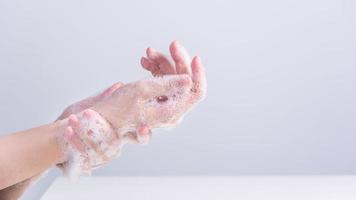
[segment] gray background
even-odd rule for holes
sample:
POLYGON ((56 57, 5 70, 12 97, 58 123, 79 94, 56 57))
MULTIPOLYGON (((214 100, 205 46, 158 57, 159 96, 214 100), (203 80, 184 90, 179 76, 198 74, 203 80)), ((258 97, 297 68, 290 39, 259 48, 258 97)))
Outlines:
MULTIPOLYGON (((309 0, 287 1, 282 0, 262 1, 251 0, 247 1, 190 1, 186 0, 174 1, 113 1, 38 1, 0 0, 0 108, 1 134, 14 132, 53 121, 68 104, 92 94, 117 81, 130 82, 150 75, 139 67, 139 59, 149 45, 167 53, 169 42, 178 38, 193 55, 200 55, 207 68, 208 82, 208 98, 189 114, 181 125, 172 131, 157 131, 149 146, 128 146, 120 159, 114 160, 107 166, 94 172, 94 175, 234 175, 261 174, 356 174, 356 160, 354 156, 356 149, 356 68, 356 0, 309 0)), ((53 171, 29 192, 25 199, 37 199, 54 177, 60 174, 57 170, 53 171)))

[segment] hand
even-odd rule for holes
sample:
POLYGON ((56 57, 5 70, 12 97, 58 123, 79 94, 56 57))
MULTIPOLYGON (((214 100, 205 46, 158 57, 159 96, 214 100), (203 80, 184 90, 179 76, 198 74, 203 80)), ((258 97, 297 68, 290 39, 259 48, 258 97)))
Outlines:
MULTIPOLYGON (((164 103, 169 100, 157 95, 163 92, 168 95, 167 93, 177 94, 177 99, 179 94, 188 93, 191 86, 191 79, 187 76, 176 76, 166 79, 168 80, 158 79, 140 81, 123 86, 98 101, 94 101, 94 106, 81 112, 75 114, 71 114, 68 118, 63 120, 67 125, 66 131, 63 134, 65 140, 63 149, 67 149, 65 162, 58 165, 68 175, 73 178, 77 177, 83 172, 89 172, 93 169, 104 164, 111 159, 117 156, 122 146, 129 141, 134 141, 143 142, 148 141, 151 135, 148 123, 137 123, 151 118, 157 121, 157 118, 165 115, 167 105, 164 103), (111 119, 115 119, 117 123, 113 123, 111 119)), ((73 110, 80 111, 78 107, 84 108, 80 102, 69 108, 63 113, 68 113, 73 110)), ((64 114, 61 116, 68 116, 64 114)))
POLYGON ((141 57, 141 63, 142 67, 151 72, 153 76, 160 76, 172 74, 187 74, 191 75, 190 61, 190 57, 185 48, 178 43, 178 41, 175 41, 170 44, 170 49, 171 57, 165 55, 157 51, 152 48, 147 48, 146 53, 147 57, 141 57))
POLYGON ((161 76, 173 74, 187 74, 191 76, 194 84, 192 90, 192 96, 195 97, 195 103, 202 100, 206 94, 206 79, 204 69, 202 65, 201 61, 199 57, 194 57, 190 63, 190 57, 186 50, 178 41, 173 41, 170 45, 169 49, 171 54, 171 58, 157 51, 152 48, 147 48, 146 53, 147 57, 141 57, 141 63, 142 67, 151 72, 154 77, 161 76))
POLYGON ((178 74, 187 74, 192 77, 193 84, 191 96, 193 101, 192 100, 192 105, 204 99, 206 92, 206 79, 204 69, 202 65, 201 61, 199 57, 194 57, 192 62, 189 55, 185 48, 177 41, 173 41, 170 45, 169 49, 170 51, 171 57, 165 55, 157 51, 152 48, 147 48, 146 53, 147 57, 141 57, 141 64, 143 68, 151 72, 153 76, 160 77, 165 75, 178 74))
POLYGON ((67 127, 63 134, 65 143, 64 146, 66 158, 66 162, 60 164, 59 167, 63 169, 64 173, 74 178, 78 177, 82 172, 89 172, 93 169, 103 165, 113 158, 117 157, 126 138, 120 138, 114 131, 109 123, 96 112, 89 109, 87 109, 79 113, 70 115, 66 121, 67 127))
MULTIPOLYGON (((87 120, 99 119, 99 124, 104 124, 106 135, 107 139, 116 134, 116 138, 107 140, 104 138, 103 142, 109 144, 103 146, 110 146, 110 140, 117 144, 123 144, 129 141, 138 143, 147 142, 151 136, 151 129, 159 127, 171 127, 176 125, 182 118, 184 113, 205 96, 206 90, 206 81, 203 67, 199 58, 195 57, 191 63, 191 67, 188 65, 187 56, 184 49, 177 42, 173 42, 170 47, 171 54, 174 62, 169 61, 169 58, 164 56, 151 48, 147 49, 148 58, 144 58, 140 61, 144 67, 152 72, 154 76, 165 77, 139 81, 122 86, 122 84, 114 85, 99 95, 77 103, 67 108, 60 118, 64 118, 71 114, 90 108, 89 113, 79 115, 79 118, 87 120), (156 62, 156 68, 150 68, 144 64, 145 60, 152 62, 156 62), (102 117, 107 120, 100 120, 102 117), (106 121, 110 125, 105 125, 106 121)), ((85 156, 84 168, 88 169, 107 162, 111 157, 106 154, 102 147, 91 138, 97 134, 93 134, 89 129, 81 128, 80 123, 84 120, 78 120, 78 115, 70 116, 68 128, 66 134, 68 140, 75 148, 81 152, 89 152, 97 159, 88 159, 91 157, 85 156)), ((118 153, 120 148, 115 148, 118 153)))
MULTIPOLYGON (((190 59, 188 54, 184 47, 180 45, 176 40, 170 44, 170 51, 172 58, 166 56, 161 53, 156 51, 152 48, 148 48, 146 51, 147 57, 142 57, 141 62, 142 66, 153 74, 153 76, 160 77, 165 75, 184 74, 190 75, 193 82, 193 86, 189 95, 185 95, 185 97, 190 96, 190 98, 186 98, 185 105, 180 104, 181 108, 176 110, 182 110, 178 113, 169 113, 171 116, 165 118, 171 118, 171 122, 167 123, 167 121, 163 119, 166 123, 155 123, 160 125, 157 127, 164 126, 174 126, 179 122, 182 117, 182 113, 204 98, 206 91, 206 81, 203 67, 199 58, 195 57, 191 63, 191 68, 189 65, 190 59), (192 75, 192 68, 194 72, 192 75)), ((66 117, 70 114, 77 113, 87 108, 89 108, 95 105, 105 98, 108 97, 124 84, 120 83, 116 83, 102 93, 94 97, 86 99, 67 108, 60 118, 66 117)), ((125 132, 129 132, 128 137, 133 143, 147 143, 151 136, 151 130, 149 129, 156 127, 153 122, 150 127, 149 124, 141 122, 141 124, 136 127, 136 131, 132 126, 130 131, 125 132)), ((156 98, 162 98, 159 100, 162 105, 167 95, 157 95, 156 98)), ((123 103, 123 108, 126 108, 129 103, 123 103)), ((176 98, 170 98, 165 101, 176 100, 176 98)), ((180 95, 171 94, 171 97, 177 97, 180 95)), ((115 122, 115 116, 111 116, 112 120, 110 120, 115 122)), ((115 110, 121 110, 116 105, 115 110)), ((140 86, 140 81, 135 84, 140 86)), ((123 113, 123 116, 127 116, 128 114, 123 113)), ((132 101, 137 97, 132 97, 132 101)), ((120 112, 117 112, 116 115, 117 117, 120 112)), ((115 105, 115 102, 110 104, 115 105)), ((141 85, 146 83, 142 82, 141 85)), ((147 87, 145 90, 149 90, 147 87)), ((117 121, 119 118, 116 117, 117 121)))
POLYGON ((119 155, 121 147, 120 143, 135 142, 138 140, 134 137, 125 138, 125 141, 121 141, 116 134, 102 117, 94 111, 89 109, 87 109, 100 101, 109 96, 123 85, 123 83, 119 82, 114 84, 102 92, 97 95, 90 97, 68 106, 56 121, 62 120, 67 122, 67 127, 64 133, 61 134, 62 140, 64 139, 64 146, 63 148, 65 152, 64 158, 64 162, 57 165, 66 173, 66 174, 74 178, 83 172, 89 172, 93 169, 106 163, 111 159, 119 155), (97 127, 101 126, 100 132, 91 130, 88 126, 82 123, 88 123, 91 122, 95 122, 97 127), (76 171, 72 169, 77 167, 76 171), (75 154, 76 158, 72 158, 75 154))
POLYGON ((206 93, 206 80, 204 70, 199 57, 194 57, 190 63, 189 57, 184 48, 177 42, 173 42, 170 46, 170 50, 173 61, 169 58, 151 48, 147 48, 147 57, 142 57, 141 62, 142 66, 158 78, 140 81, 126 85, 114 92, 111 96, 95 105, 92 109, 99 112, 107 119, 120 134, 125 134, 128 132, 136 132, 140 133, 140 130, 148 130, 159 127, 171 127, 176 125, 182 118, 184 113, 188 110, 195 104, 203 99, 206 93))

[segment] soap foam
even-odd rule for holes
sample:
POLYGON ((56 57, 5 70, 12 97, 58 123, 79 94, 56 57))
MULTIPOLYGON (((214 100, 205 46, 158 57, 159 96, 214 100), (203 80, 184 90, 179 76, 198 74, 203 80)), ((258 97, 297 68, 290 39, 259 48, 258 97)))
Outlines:
MULTIPOLYGON (((72 137, 78 137, 85 145, 84 151, 79 151, 75 145, 68 139, 64 140, 63 144, 67 161, 58 166, 63 170, 63 173, 71 179, 76 179, 82 174, 89 174, 95 168, 99 167, 107 162, 106 158, 110 158, 115 157, 118 152, 120 147, 119 142, 112 138, 115 136, 116 138, 116 133, 114 133, 112 128, 109 123, 96 112, 92 110, 89 111, 90 114, 88 116, 88 110, 79 113, 75 115, 78 119, 78 123, 76 127, 72 127, 75 132, 72 137), (94 150, 90 145, 85 142, 90 140, 93 143, 97 149, 94 150), (99 152, 103 152, 102 156, 99 152), (108 145, 108 142, 113 143, 108 145)), ((66 126, 71 126, 67 119, 66 121, 66 126)))

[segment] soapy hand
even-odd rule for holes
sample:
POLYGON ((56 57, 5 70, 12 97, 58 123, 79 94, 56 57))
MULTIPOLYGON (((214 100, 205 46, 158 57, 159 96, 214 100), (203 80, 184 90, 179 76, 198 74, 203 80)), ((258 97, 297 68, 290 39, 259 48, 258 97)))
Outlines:
MULTIPOLYGON (((68 176, 75 178, 83 172, 89 172, 93 169, 104 164, 119 154, 123 145, 129 142, 136 141, 139 143, 147 143, 151 136, 151 128, 161 127, 167 124, 172 124, 176 121, 174 114, 175 104, 178 104, 179 95, 187 95, 191 87, 191 79, 187 76, 173 76, 166 79, 156 79, 140 81, 128 84, 117 89, 110 95, 95 102, 93 106, 81 112, 69 116, 68 119, 64 119, 64 123, 67 123, 67 130, 63 133, 65 141, 64 144, 65 154, 67 158, 65 162, 59 165, 68 176), (173 99, 169 101, 167 96, 169 96, 173 99)), ((81 110, 78 108, 70 108, 73 110, 81 110)))
POLYGON ((56 165, 63 170, 65 174, 72 178, 76 178, 83 173, 90 173, 91 170, 107 163, 111 159, 119 155, 122 144, 130 141, 135 143, 134 138, 125 138, 125 141, 122 141, 122 138, 118 138, 106 120, 102 118, 99 114, 92 110, 88 109, 98 102, 112 94, 116 90, 121 87, 124 83, 118 82, 96 95, 92 96, 68 106, 58 118, 56 121, 66 121, 67 127, 65 131, 60 133, 60 137, 62 141, 66 162, 56 165), (91 123, 97 124, 91 127, 87 126, 91 123), (92 128, 96 128, 93 131, 92 128))
POLYGON ((183 47, 177 42, 173 42, 170 46, 170 50, 173 60, 151 48, 147 48, 147 57, 141 59, 141 63, 143 67, 151 72, 156 78, 134 82, 123 86, 122 82, 115 84, 100 94, 77 103, 67 108, 60 117, 59 120, 68 117, 68 128, 64 134, 67 142, 73 151, 77 152, 77 159, 81 159, 80 171, 88 171, 107 162, 118 155, 123 144, 128 142, 141 143, 147 143, 151 136, 151 129, 161 127, 173 127, 181 120, 183 116, 193 105, 202 100, 206 92, 206 81, 203 67, 199 58, 195 57, 191 62, 188 55, 183 47))
POLYGON ((142 67, 151 72, 153 76, 160 76, 172 74, 187 74, 191 75, 191 60, 189 55, 184 47, 180 45, 178 41, 175 41, 170 44, 169 50, 172 57, 167 56, 162 53, 158 52, 154 49, 150 47, 146 49, 146 57, 141 57, 141 63, 142 67))
POLYGON ((188 60, 189 57, 184 48, 177 42, 173 42, 170 46, 170 51, 174 62, 169 61, 169 59, 151 48, 147 48, 147 58, 142 58, 141 63, 143 67, 149 70, 156 78, 147 80, 143 80, 128 84, 113 92, 112 95, 92 107, 92 109, 100 113, 103 117, 109 121, 120 135, 124 135, 128 132, 136 132, 139 138, 149 130, 154 128, 167 127, 174 127, 182 118, 185 113, 195 104, 204 98, 206 91, 206 80, 204 70, 200 58, 194 57, 192 61, 188 60))
MULTIPOLYGON (((178 41, 175 41, 170 44, 170 51, 171 57, 165 55, 157 51, 152 48, 147 48, 146 53, 147 56, 141 58, 141 63, 142 67, 151 72, 153 76, 158 77, 174 74, 188 74, 191 78, 193 82, 193 86, 191 89, 191 99, 190 106, 195 104, 200 101, 205 97, 206 93, 206 82, 205 71, 199 57, 194 57, 192 62, 189 55, 184 47, 180 45, 178 41)), ((189 108, 189 103, 187 101, 188 105, 189 108)))

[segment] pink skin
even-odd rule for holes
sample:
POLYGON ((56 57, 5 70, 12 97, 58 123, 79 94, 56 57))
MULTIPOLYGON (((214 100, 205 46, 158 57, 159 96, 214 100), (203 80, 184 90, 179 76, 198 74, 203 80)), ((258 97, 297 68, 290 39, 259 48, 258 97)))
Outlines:
MULTIPOLYGON (((147 130, 160 127, 170 127, 175 126, 189 109, 204 98, 206 91, 206 80, 204 70, 199 57, 194 57, 190 63, 189 57, 185 50, 179 43, 175 41, 170 46, 171 55, 174 62, 171 62, 169 58, 151 48, 146 49, 147 57, 142 57, 141 62, 142 66, 149 71, 155 76, 163 76, 163 78, 144 80, 128 84, 115 91, 111 96, 100 102, 92 108, 98 112, 108 120, 119 133, 117 134, 124 135, 128 133, 126 124, 130 124, 136 127, 136 130, 130 130, 130 132, 140 132, 142 126, 146 126, 147 130)), ((137 134, 139 138, 141 134, 137 134)))
MULTIPOLYGON (((147 56, 141 59, 141 65, 156 77, 168 77, 167 80, 160 79, 156 80, 144 80, 128 84, 124 86, 120 83, 115 84, 97 96, 88 98, 69 107, 62 114, 59 119, 63 119, 71 114, 80 112, 90 107, 93 110, 85 112, 84 116, 89 117, 92 115, 91 111, 100 113, 103 117, 109 121, 115 131, 107 131, 111 134, 117 134, 118 137, 134 143, 147 143, 151 137, 151 129, 164 126, 175 126, 180 120, 185 112, 198 102, 204 98, 206 91, 206 82, 204 69, 199 58, 195 56, 189 65, 189 57, 185 50, 179 43, 175 41, 170 46, 170 51, 173 61, 169 58, 149 47, 146 52, 147 56), (128 130, 126 125, 128 123, 136 127, 134 130, 128 130), (178 97, 177 100, 171 100, 173 97, 178 97)), ((66 138, 75 148, 81 152, 85 152, 85 149, 91 148, 95 150, 99 156, 103 157, 106 153, 96 146, 99 146, 91 141, 92 133, 84 133, 77 128, 80 124, 75 115, 69 116, 69 126, 66 133, 66 138)), ((106 162, 109 159, 101 159, 106 162)))
POLYGON ((81 166, 83 171, 90 171, 93 167, 97 167, 106 163, 111 159, 117 156, 119 153, 121 145, 119 144, 123 143, 124 139, 119 137, 112 128, 110 124, 96 112, 90 109, 87 109, 82 112, 75 115, 70 115, 68 119, 68 126, 70 131, 66 133, 70 136, 69 139, 70 143, 81 153, 81 157, 85 159, 81 166))
MULTIPOLYGON (((64 139, 75 149, 83 155, 81 156, 85 158, 82 168, 85 171, 89 171, 93 167, 90 163, 90 158, 87 154, 88 149, 93 149, 95 156, 101 157, 103 162, 100 164, 105 164, 110 158, 104 154, 106 154, 105 149, 100 149, 100 144, 96 144, 93 140, 93 132, 85 132, 85 130, 81 130, 80 127, 81 125, 77 115, 73 115, 76 113, 79 113, 83 111, 83 117, 90 118, 96 117, 97 112, 87 109, 92 106, 96 103, 110 96, 113 92, 121 87, 124 83, 117 82, 97 95, 90 97, 73 104, 66 108, 59 118, 56 120, 62 120, 68 117, 68 126, 64 133, 64 139)), ((137 143, 137 138, 128 138, 131 140, 126 140, 132 143, 137 143)), ((116 136, 112 130, 106 130, 106 132, 111 133, 116 136)), ((108 140, 106 144, 112 144, 112 141, 108 140)), ((119 154, 119 149, 117 149, 116 155, 119 154)), ((115 157, 114 155, 110 157, 115 157)))
POLYGON ((72 114, 78 113, 86 109, 91 107, 97 103, 98 102, 109 96, 123 85, 125 85, 121 82, 117 82, 99 94, 85 99, 73 104, 66 108, 63 112, 58 118, 57 120, 61 120, 66 118, 72 114))
POLYGON ((199 57, 194 57, 190 64, 190 59, 188 54, 185 48, 177 41, 173 41, 170 45, 169 49, 171 54, 172 59, 157 51, 152 48, 147 48, 146 53, 147 56, 141 58, 141 64, 143 68, 151 72, 155 76, 161 76, 173 74, 189 74, 192 78, 194 85, 193 101, 200 101, 204 96, 206 92, 206 79, 205 75, 204 68, 199 57))
MULTIPOLYGON (((206 92, 206 83, 204 69, 199 58, 195 57, 191 62, 184 48, 177 42, 173 42, 170 46, 170 51, 172 58, 165 56, 161 53, 149 47, 146 52, 148 56, 141 59, 141 65, 147 70, 151 72, 154 77, 161 77, 166 75, 185 74, 190 76, 193 83, 193 87, 191 87, 191 93, 190 98, 185 98, 184 100, 185 110, 189 109, 193 105, 202 100, 206 92)), ((76 115, 69 117, 72 114, 76 114, 94 106, 99 102, 109 97, 123 85, 122 83, 116 83, 100 94, 86 99, 72 105, 67 108, 57 120, 62 120, 68 117, 70 118, 70 123, 72 125, 67 127, 64 134, 64 138, 76 149, 80 152, 85 153, 85 150, 90 147, 85 144, 83 140, 92 139, 90 133, 86 133, 91 137, 84 137, 85 133, 76 132, 73 127, 78 127, 80 124, 76 115)), ((151 125, 143 123, 138 125, 137 126, 137 131, 127 133, 124 138, 134 143, 148 142, 151 136, 151 125), (145 138, 144 140, 140 140, 139 138, 145 138)), ((26 180, 27 181, 37 179, 38 175, 26 180)), ((90 168, 95 167, 88 164, 83 168, 90 168)), ((16 186, 20 189, 23 185, 16 186)), ((87 164, 91 162, 86 159, 87 164)), ((106 152, 102 148, 101 152, 106 152)), ((179 116, 179 112, 175 113, 179 116)), ((99 147, 101 145, 95 144, 99 147)))

